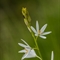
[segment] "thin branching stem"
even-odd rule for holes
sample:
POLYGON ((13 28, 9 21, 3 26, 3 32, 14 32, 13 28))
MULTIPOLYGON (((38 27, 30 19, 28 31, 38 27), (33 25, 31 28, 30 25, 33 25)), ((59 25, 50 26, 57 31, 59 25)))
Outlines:
MULTIPOLYGON (((39 48, 37 42, 37 38, 39 37, 35 37, 32 31, 31 32, 32 36, 36 45, 36 47, 38 51, 40 58, 41 56, 40 60, 42 60, 42 58, 39 48)), ((31 29, 29 25, 30 31, 31 29)))
POLYGON ((38 49, 39 56, 41 57, 40 60, 42 60, 42 58, 39 48, 37 42, 37 38, 39 37, 34 38, 36 37, 34 35, 32 31, 31 33, 33 38, 36 45, 37 51, 38 49))
POLYGON ((39 56, 35 56, 39 59, 42 60, 39 56))

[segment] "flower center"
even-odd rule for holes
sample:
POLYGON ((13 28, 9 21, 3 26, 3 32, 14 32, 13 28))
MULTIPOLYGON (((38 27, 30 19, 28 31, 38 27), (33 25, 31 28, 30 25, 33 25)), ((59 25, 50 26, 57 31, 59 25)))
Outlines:
POLYGON ((38 34, 40 35, 40 30, 38 30, 38 34))
POLYGON ((26 50, 25 48, 26 52, 27 54, 28 52, 27 48, 26 50))

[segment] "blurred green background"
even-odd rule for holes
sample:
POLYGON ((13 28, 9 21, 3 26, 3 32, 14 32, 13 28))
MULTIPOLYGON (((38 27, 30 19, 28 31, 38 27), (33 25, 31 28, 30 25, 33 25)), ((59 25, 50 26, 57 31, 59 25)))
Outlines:
MULTIPOLYGON (((38 38, 38 41, 37 41, 42 55, 43 59, 44 60, 51 60, 50 57, 52 49, 54 52, 54 60, 60 60, 60 1, 58 0, 0 0, 0 29, 1 27, 0 32, 0 60, 21 60, 21 58, 23 55, 24 54, 19 54, 18 51, 22 49, 24 49, 17 44, 20 42, 24 43, 21 41, 21 38, 25 40, 29 45, 33 47, 35 46, 34 41, 24 22, 23 18, 24 20, 24 18, 21 12, 22 7, 26 7, 28 10, 32 20, 31 23, 35 28, 36 20, 40 21, 39 22, 40 28, 45 24, 47 23, 48 25, 46 30, 44 31, 52 31, 52 33, 48 35, 47 34, 47 39, 45 40, 41 38, 38 38)), ((36 58, 32 58, 30 59, 24 59, 27 60, 40 60, 36 58)))

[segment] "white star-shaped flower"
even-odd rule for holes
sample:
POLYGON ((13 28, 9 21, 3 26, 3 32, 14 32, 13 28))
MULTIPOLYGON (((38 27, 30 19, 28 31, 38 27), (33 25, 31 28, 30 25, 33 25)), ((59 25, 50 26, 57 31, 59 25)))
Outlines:
POLYGON ((20 53, 25 53, 22 58, 21 60, 22 60, 26 58, 32 58, 37 56, 34 50, 35 49, 32 49, 22 38, 21 40, 26 44, 19 43, 17 44, 24 48, 23 50, 17 52, 20 53))
POLYGON ((51 60, 54 60, 54 52, 52 50, 51 55, 51 60))
POLYGON ((47 24, 45 24, 39 31, 39 25, 37 20, 36 22, 36 31, 35 29, 32 25, 31 28, 32 30, 35 34, 35 36, 38 36, 44 39, 47 39, 45 38, 47 37, 43 36, 51 33, 51 31, 47 32, 44 32, 47 26, 47 24))

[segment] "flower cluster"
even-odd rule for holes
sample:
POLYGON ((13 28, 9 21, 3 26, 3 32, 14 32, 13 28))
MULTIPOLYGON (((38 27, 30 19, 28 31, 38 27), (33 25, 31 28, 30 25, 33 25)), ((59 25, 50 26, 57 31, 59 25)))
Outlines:
MULTIPOLYGON (((47 26, 47 24, 43 25, 41 29, 39 29, 39 24, 37 20, 36 23, 36 29, 32 26, 30 24, 31 19, 25 7, 24 9, 23 7, 22 12, 23 16, 25 17, 24 20, 25 23, 33 38, 36 45, 36 47, 34 47, 36 50, 37 48, 37 50, 39 54, 39 56, 38 56, 33 48, 31 47, 30 46, 25 40, 21 39, 24 44, 20 43, 17 44, 25 49, 18 51, 18 53, 25 53, 21 59, 22 60, 24 60, 26 58, 32 58, 36 57, 40 59, 41 60, 43 60, 37 43, 37 38, 40 37, 44 39, 46 39, 46 36, 44 36, 51 33, 51 31, 47 32, 44 32, 47 26), (34 33, 33 34, 33 32, 34 32, 34 33)), ((54 54, 52 50, 51 55, 51 60, 55 59, 54 58, 54 54)))

